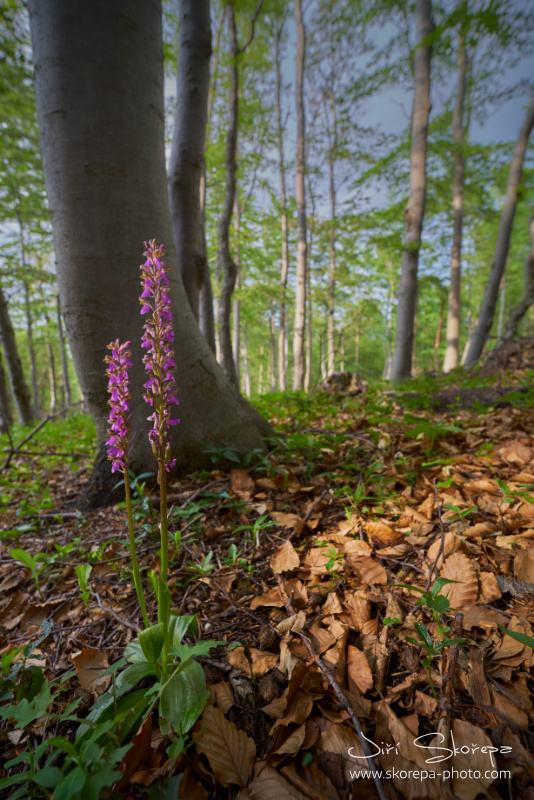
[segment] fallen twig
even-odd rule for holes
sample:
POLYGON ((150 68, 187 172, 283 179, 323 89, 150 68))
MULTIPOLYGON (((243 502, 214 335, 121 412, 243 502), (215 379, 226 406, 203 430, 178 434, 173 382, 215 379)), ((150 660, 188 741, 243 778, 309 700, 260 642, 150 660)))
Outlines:
POLYGON ((441 513, 441 509, 435 479, 433 479, 433 484, 440 527, 441 537, 440 546, 434 562, 431 566, 427 582, 426 589, 427 593, 430 589, 434 572, 441 556, 444 552, 445 540, 445 532, 441 513))
POLYGON ((92 596, 95 597, 98 607, 100 608, 112 616, 118 623, 123 625, 129 628, 135 632, 139 633, 141 629, 139 626, 126 620, 113 611, 111 607, 111 599, 110 602, 110 607, 104 606, 98 593, 92 592, 92 596))

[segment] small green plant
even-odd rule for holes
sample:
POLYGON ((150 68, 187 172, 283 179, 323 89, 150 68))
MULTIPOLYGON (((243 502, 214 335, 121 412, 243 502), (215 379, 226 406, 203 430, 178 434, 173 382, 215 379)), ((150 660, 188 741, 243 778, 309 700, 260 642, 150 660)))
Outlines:
POLYGON ((204 447, 204 452, 209 455, 213 466, 217 466, 226 461, 231 461, 240 464, 241 460, 236 449, 224 445, 222 446, 208 445, 204 447))
POLYGON ((88 588, 88 583, 92 568, 91 564, 79 564, 81 565, 76 565, 75 570, 77 574, 80 587, 81 597, 87 610, 90 611, 89 602, 90 592, 88 588))
POLYGON ((431 633, 423 622, 414 622, 414 628, 418 636, 417 640, 412 637, 406 637, 407 641, 418 647, 422 647, 427 652, 427 657, 423 660, 423 664, 427 669, 431 689, 436 701, 438 700, 433 681, 431 671, 432 660, 441 655, 444 649, 454 644, 461 644, 465 642, 465 638, 449 638, 445 635, 450 631, 450 626, 443 623, 443 615, 450 610, 450 602, 445 595, 440 594, 442 588, 446 585, 461 582, 440 577, 435 580, 429 592, 411 584, 397 584, 398 587, 410 589, 421 594, 415 604, 424 608, 430 613, 438 628, 438 634, 441 638, 437 641, 433 641, 431 633))
POLYGON ((26 568, 30 569, 37 590, 40 596, 41 600, 44 600, 39 580, 41 574, 50 561, 50 556, 44 553, 39 553, 34 557, 28 552, 19 548, 14 548, 9 551, 11 557, 23 564, 26 568), (43 561, 45 562, 42 567, 37 565, 43 561))
POLYGON ((192 577, 190 581, 198 579, 200 577, 205 577, 211 573, 215 569, 215 565, 212 563, 213 555, 213 551, 210 551, 203 559, 200 563, 190 562, 187 568, 188 572, 192 573, 192 577))
POLYGON ((505 482, 496 476, 495 480, 498 485, 503 497, 504 502, 513 502, 517 499, 525 500, 530 503, 534 503, 534 497, 527 491, 523 491, 511 490, 505 482))

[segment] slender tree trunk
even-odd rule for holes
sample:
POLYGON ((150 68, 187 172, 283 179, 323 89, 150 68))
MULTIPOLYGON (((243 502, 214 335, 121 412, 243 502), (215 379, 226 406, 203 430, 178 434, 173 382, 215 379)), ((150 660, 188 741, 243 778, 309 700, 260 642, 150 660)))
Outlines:
POLYGON ((258 377, 258 394, 262 396, 263 390, 263 382, 264 360, 264 348, 262 345, 260 348, 260 361, 258 377))
POLYGON ((411 358, 412 368, 412 372, 415 377, 417 373, 417 336, 418 314, 418 299, 419 293, 418 284, 416 284, 415 296, 414 309, 413 328, 412 351, 411 358))
POLYGON ((326 329, 324 333, 321 337, 320 342, 320 367, 321 377, 323 381, 326 380, 327 374, 325 359, 325 349, 326 329))
POLYGON ((45 177, 52 220, 60 297, 73 358, 83 394, 96 426, 100 447, 86 498, 93 503, 114 500, 116 476, 112 476, 105 451, 109 410, 104 360, 108 342, 132 340, 133 365, 130 371, 132 431, 137 433, 131 461, 134 472, 153 471, 153 458, 146 432, 148 408, 142 397, 146 376, 142 361, 141 337, 144 319, 139 315, 139 264, 142 260, 143 240, 155 238, 167 245, 170 291, 174 307, 175 354, 183 423, 173 430, 172 447, 179 470, 194 470, 210 464, 205 451, 206 444, 235 447, 242 453, 261 447, 271 428, 228 382, 193 317, 180 275, 173 246, 165 168, 162 33, 162 12, 160 0, 76 0, 30 0, 29 7, 36 79, 37 106, 45 177))
POLYGON ((302 389, 304 384, 304 343, 306 316, 306 209, 305 186, 306 163, 305 146, 304 74, 305 56, 305 32, 303 20, 301 0, 295 0, 295 13, 297 29, 296 93, 297 125, 296 191, 298 230, 298 241, 296 275, 295 319, 293 338, 293 390, 302 389))
POLYGON ((340 363, 340 371, 343 372, 345 371, 345 341, 344 330, 341 330, 339 336, 340 363))
MULTIPOLYGON (((236 375, 236 384, 239 389, 240 383, 240 299, 234 294, 232 302, 233 351, 233 356, 236 375)), ((241 262, 240 239, 240 212, 238 191, 236 185, 234 208, 235 255, 236 275, 235 289, 239 290, 241 283, 241 262)))
POLYGON ((521 301, 511 310, 505 332, 501 338, 505 341, 510 341, 516 336, 519 324, 534 301, 534 214, 529 220, 530 249, 524 264, 524 272, 523 295, 521 301))
POLYGON ((238 382, 236 367, 233 355, 231 331, 230 325, 232 305, 232 297, 237 277, 237 267, 230 252, 229 231, 236 190, 236 159, 238 128, 238 47, 234 8, 229 2, 226 7, 230 48, 230 84, 229 107, 229 124, 226 142, 225 175, 225 193, 222 210, 218 226, 218 259, 222 280, 219 305, 219 333, 221 357, 221 364, 225 373, 231 382, 237 386, 238 382))
POLYGON ((504 274, 517 202, 523 164, 528 141, 534 122, 534 90, 528 111, 516 143, 510 168, 504 206, 501 217, 494 259, 490 273, 477 325, 466 360, 467 365, 474 363, 479 359, 489 336, 493 322, 500 284, 504 274))
POLYGON ((276 41, 276 91, 277 125, 280 181, 281 226, 282 240, 282 258, 280 278, 280 302, 278 352, 278 365, 279 385, 280 391, 287 391, 286 353, 287 349, 287 285, 289 261, 288 222, 286 187, 286 174, 284 152, 284 129, 281 104, 282 88, 281 54, 280 49, 283 24, 277 32, 276 41))
POLYGON ((500 305, 498 318, 497 339, 499 342, 502 338, 504 326, 504 322, 506 299, 506 278, 507 277, 503 276, 500 289, 500 305))
POLYGON ((465 167, 464 147, 465 137, 463 120, 468 64, 465 46, 465 36, 462 31, 459 36, 458 47, 458 86, 456 102, 453 114, 453 129, 455 152, 453 188, 453 241, 450 268, 450 284, 448 300, 447 327, 446 337, 447 341, 443 369, 445 374, 458 366, 461 316, 461 259, 462 245, 464 181, 465 167))
POLYGON ((304 379, 304 388, 307 393, 310 389, 312 373, 313 355, 313 305, 311 280, 312 274, 311 266, 315 227, 315 199, 308 176, 308 192, 310 197, 312 214, 312 223, 309 227, 309 235, 306 253, 306 289, 307 307, 306 346, 305 372, 304 379))
POLYGON ((203 172, 207 118, 207 106, 210 80, 211 28, 209 0, 179 0, 178 62, 176 92, 177 99, 172 144, 168 172, 168 184, 172 226, 178 261, 185 289, 195 318, 202 323, 202 330, 210 346, 214 350, 214 332, 213 305, 204 303, 200 314, 200 294, 203 289, 206 296, 212 299, 211 280, 204 244, 204 232, 200 199, 200 183, 203 172))
POLYGON ((4 361, 0 347, 0 410, 2 419, 0 421, 0 431, 5 432, 13 425, 13 412, 11 398, 6 378, 6 374, 4 366, 4 361))
POLYGON ((244 327, 242 335, 242 345, 243 367, 243 377, 244 389, 246 397, 249 398, 251 397, 251 384, 249 367, 248 358, 248 350, 246 334, 246 330, 244 327))
POLYGON ((410 191, 408 203, 405 212, 405 233, 401 275, 399 288, 395 347, 392 362, 391 375, 392 381, 399 382, 411 377, 412 355, 414 343, 414 323, 416 299, 418 265, 426 197, 426 161, 428 122, 431 108, 430 89, 431 44, 425 41, 433 31, 431 0, 417 0, 417 45, 414 64, 415 90, 411 127, 410 177, 410 191))
POLYGON ((5 296, 2 288, 0 286, 0 341, 6 361, 12 392, 19 420, 22 425, 30 425, 34 420, 34 412, 32 406, 31 397, 26 382, 19 353, 17 348, 14 330, 11 321, 5 296))
POLYGON ((433 369, 437 372, 439 371, 439 350, 441 342, 441 337, 443 322, 445 299, 446 298, 442 297, 439 314, 434 343, 433 365, 433 369))
POLYGON ((272 300, 269 318, 270 350, 271 360, 270 383, 271 392, 277 391, 277 369, 276 356, 277 352, 276 348, 275 327, 275 310, 276 302, 272 300))
POLYGON ((66 343, 66 339, 63 328, 60 302, 59 295, 57 298, 57 320, 61 355, 63 378, 64 393, 65 393, 64 401, 67 408, 71 405, 72 401, 69 374, 68 369, 68 363, 66 343))
POLYGON ((34 413, 37 418, 39 416, 40 406, 35 350, 33 336, 33 322, 31 306, 30 286, 28 280, 23 280, 24 292, 24 305, 26 320, 26 330, 27 334, 31 381, 34 413))
POLYGON ((336 237, 335 217, 336 213, 336 194, 334 178, 334 165, 333 156, 330 154, 329 163, 330 193, 331 213, 330 238, 329 244, 330 248, 329 282, 328 295, 328 331, 327 336, 328 351, 327 370, 329 377, 335 370, 335 289, 336 255, 335 251, 336 237))
POLYGON ((360 363, 359 365, 360 357, 360 335, 361 333, 359 325, 356 327, 355 338, 355 372, 358 376, 359 371, 360 363))
POLYGON ((393 277, 392 263, 388 260, 387 264, 389 275, 389 291, 388 306, 386 322, 386 332, 387 342, 386 359, 383 371, 383 379, 388 381, 391 377, 392 345, 393 331, 393 311, 395 296, 394 278, 393 277))

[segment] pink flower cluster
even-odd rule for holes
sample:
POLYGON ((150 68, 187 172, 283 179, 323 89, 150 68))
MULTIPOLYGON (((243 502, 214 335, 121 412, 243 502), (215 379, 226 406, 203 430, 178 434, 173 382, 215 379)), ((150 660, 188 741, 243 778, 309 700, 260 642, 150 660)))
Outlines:
POLYGON ((163 258, 165 250, 164 245, 158 245, 155 239, 145 243, 145 255, 147 260, 140 268, 143 289, 140 300, 142 306, 140 314, 152 314, 145 323, 141 346, 148 351, 142 359, 149 377, 144 386, 146 390, 144 400, 155 409, 147 419, 154 424, 148 435, 155 457, 163 461, 167 472, 175 465, 176 459, 171 458, 171 450, 169 428, 177 424, 181 421, 171 416, 171 406, 179 403, 176 396, 177 388, 173 371, 176 367, 174 360, 174 351, 170 344, 175 340, 172 325, 172 306, 169 294, 168 267, 163 258))
POLYGON ((132 366, 130 348, 131 342, 127 341, 122 345, 118 339, 108 345, 112 355, 105 356, 105 360, 108 365, 106 373, 109 379, 108 384, 108 391, 111 396, 108 402, 111 407, 108 432, 107 449, 108 457, 112 462, 112 473, 118 471, 124 472, 128 454, 129 426, 127 416, 129 409, 129 400, 131 396, 129 392, 127 367, 132 366))

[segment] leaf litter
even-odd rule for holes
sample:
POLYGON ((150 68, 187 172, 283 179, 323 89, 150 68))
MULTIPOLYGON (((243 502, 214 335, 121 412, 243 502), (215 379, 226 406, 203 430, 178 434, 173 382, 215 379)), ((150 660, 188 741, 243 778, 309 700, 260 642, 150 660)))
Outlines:
MULTIPOLYGON (((267 409, 282 441, 257 465, 171 481, 168 503, 180 511, 171 518, 171 534, 179 532, 170 570, 173 610, 198 615, 199 637, 221 639, 238 646, 201 658, 211 698, 193 730, 193 743, 177 763, 167 757, 168 738, 147 719, 119 768, 125 777, 114 787, 118 796, 142 797, 172 771, 179 776, 181 800, 236 797, 240 800, 370 798, 534 798, 533 651, 528 644, 534 625, 534 411, 526 404, 437 412, 402 407, 394 396, 375 394, 363 399, 313 397, 284 412, 274 404, 267 409), (357 777, 371 763, 382 777, 357 777), (440 764, 429 760, 436 751, 447 756, 440 764), (431 611, 445 599, 444 613, 431 611), (483 777, 461 778, 469 770, 483 777)), ((79 699, 86 709, 108 686, 97 670, 118 660, 141 624, 127 559, 125 511, 120 507, 81 512, 65 503, 66 489, 72 495, 72 472, 56 467, 49 483, 54 504, 13 540, 2 534, 0 652, 6 652, 39 636, 43 619, 52 623, 51 633, 39 644, 39 661, 49 679, 72 672, 56 705, 79 699), (40 576, 40 598, 31 571, 8 555, 12 546, 51 557, 40 576), (75 568, 82 551, 92 564, 89 610, 82 601, 75 568)), ((146 569, 158 569, 157 543, 151 528, 151 497, 146 487, 139 496, 140 564, 146 569)), ((52 736, 44 716, 17 730, 3 721, 3 761, 18 755, 28 736, 52 736)), ((11 505, 0 521, 5 532, 21 524, 11 505)))

